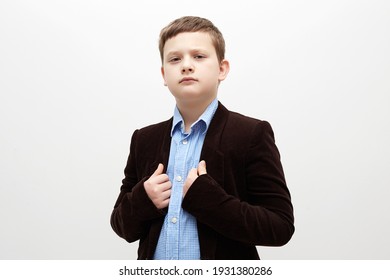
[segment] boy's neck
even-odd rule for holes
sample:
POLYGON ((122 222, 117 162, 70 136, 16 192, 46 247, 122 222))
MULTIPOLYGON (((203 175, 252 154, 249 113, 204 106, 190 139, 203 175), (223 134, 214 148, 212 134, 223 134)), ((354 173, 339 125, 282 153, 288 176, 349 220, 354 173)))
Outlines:
POLYGON ((195 123, 204 112, 214 99, 210 100, 208 100, 200 104, 188 103, 181 103, 177 102, 177 106, 184 121, 184 124, 185 132, 189 132, 192 124, 195 123))

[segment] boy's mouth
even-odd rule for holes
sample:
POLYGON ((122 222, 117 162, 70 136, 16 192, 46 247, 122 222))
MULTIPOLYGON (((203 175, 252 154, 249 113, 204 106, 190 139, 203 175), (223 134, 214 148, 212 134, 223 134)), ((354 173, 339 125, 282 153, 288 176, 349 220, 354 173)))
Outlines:
POLYGON ((180 83, 186 82, 197 81, 197 79, 190 77, 186 77, 182 78, 179 82, 180 83))

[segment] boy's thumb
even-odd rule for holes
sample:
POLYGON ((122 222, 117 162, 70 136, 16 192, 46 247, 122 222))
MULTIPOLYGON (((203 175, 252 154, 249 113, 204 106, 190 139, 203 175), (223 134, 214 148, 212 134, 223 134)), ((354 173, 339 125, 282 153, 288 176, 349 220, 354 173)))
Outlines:
POLYGON ((160 162, 157 168, 154 173, 153 173, 151 177, 154 177, 159 175, 163 173, 164 165, 161 163, 160 162))
POLYGON ((207 174, 206 165, 206 163, 203 159, 198 165, 198 174, 201 175, 207 174))

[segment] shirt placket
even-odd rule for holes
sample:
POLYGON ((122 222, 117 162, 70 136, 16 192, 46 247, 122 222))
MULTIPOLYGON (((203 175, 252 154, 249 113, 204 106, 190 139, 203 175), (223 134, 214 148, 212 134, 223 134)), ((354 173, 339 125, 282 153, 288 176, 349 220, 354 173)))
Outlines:
POLYGON ((179 258, 180 227, 181 222, 180 219, 183 186, 186 176, 186 160, 188 153, 189 146, 188 143, 189 139, 189 135, 185 135, 180 132, 180 136, 176 148, 175 158, 173 172, 172 192, 171 193, 170 203, 168 215, 167 236, 167 248, 166 252, 169 254, 168 259, 174 260, 179 258))

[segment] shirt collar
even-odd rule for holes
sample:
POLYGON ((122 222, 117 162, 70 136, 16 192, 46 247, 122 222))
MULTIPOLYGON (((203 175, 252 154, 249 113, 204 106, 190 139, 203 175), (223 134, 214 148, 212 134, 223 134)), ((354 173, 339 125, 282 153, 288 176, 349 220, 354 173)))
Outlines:
MULTIPOLYGON (((191 128, 201 122, 204 123, 203 130, 202 134, 206 133, 207 130, 216 111, 218 107, 218 101, 216 97, 209 105, 196 122, 194 122, 191 126, 191 128)), ((177 106, 175 106, 173 118, 173 123, 171 131, 171 137, 176 129, 181 129, 184 134, 184 128, 181 126, 185 123, 181 115, 177 106)))

